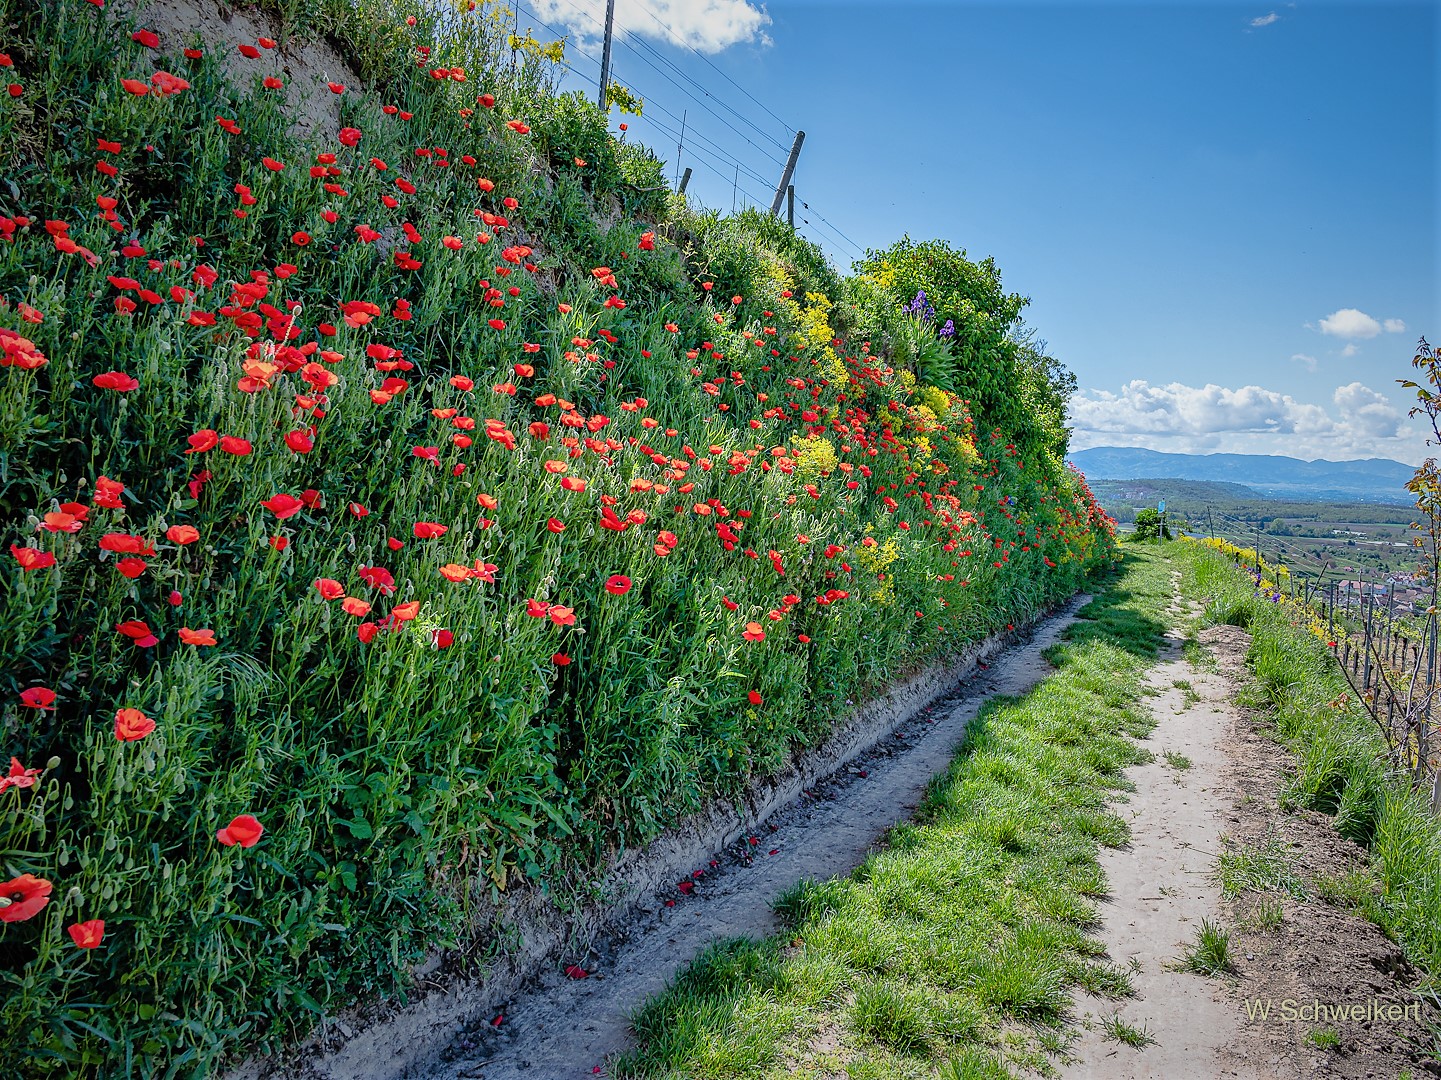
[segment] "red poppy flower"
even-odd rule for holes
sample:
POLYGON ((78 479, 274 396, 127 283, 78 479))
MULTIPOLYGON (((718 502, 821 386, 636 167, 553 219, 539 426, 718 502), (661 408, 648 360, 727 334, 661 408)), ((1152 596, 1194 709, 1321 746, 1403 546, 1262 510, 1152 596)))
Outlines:
POLYGON ((396 624, 413 620, 419 616, 420 602, 416 600, 399 605, 392 610, 391 617, 396 624))
POLYGON ((153 633, 145 622, 140 620, 127 620, 114 626, 117 632, 132 639, 136 647, 147 648, 152 647, 158 643, 158 639, 153 633))
POLYGON ((343 84, 333 82, 329 82, 327 85, 331 92, 338 95, 344 92, 345 88, 343 84))
POLYGON ((213 646, 217 644, 215 633, 212 629, 205 629, 193 630, 183 626, 178 632, 182 643, 194 646, 213 646))
POLYGON ((114 390, 121 393, 132 391, 139 387, 139 381, 122 372, 114 371, 95 376, 92 381, 94 385, 100 388, 114 390))
POLYGON ((743 632, 743 636, 747 641, 756 642, 765 640, 765 632, 761 624, 754 622, 748 622, 743 632))
POLYGON ((251 454, 253 449, 251 441, 235 436, 226 435, 219 438, 217 442, 210 445, 218 445, 223 452, 236 456, 245 456, 251 454))
POLYGON ((370 612, 371 606, 368 602, 354 597, 347 597, 342 600, 341 608, 345 613, 355 617, 362 617, 370 612))
POLYGON ((432 633, 432 643, 437 649, 449 648, 453 643, 453 632, 447 629, 438 629, 432 633))
POLYGON ((418 539, 429 539, 441 537, 448 531, 448 526, 431 522, 417 522, 413 527, 413 535, 418 539))
POLYGON ((34 787, 42 770, 38 768, 25 768, 19 760, 12 756, 8 775, 0 775, 0 793, 9 787, 24 788, 34 787))
POLYGON ((176 525, 168 528, 166 535, 171 542, 184 546, 198 541, 200 537, 198 529, 190 525, 176 525))
POLYGON ((219 445, 220 439, 216 431, 209 429, 204 429, 187 437, 189 448, 184 452, 188 454, 205 452, 219 445))
POLYGON ((551 533, 558 534, 564 531, 566 525, 561 521, 553 516, 547 519, 547 528, 551 533))
POLYGON ((105 924, 103 920, 96 919, 67 926, 67 932, 78 948, 89 949, 97 948, 102 942, 104 934, 105 924))
POLYGON ((261 505, 270 510, 279 520, 285 520, 297 514, 303 507, 301 500, 291 495, 282 493, 275 495, 270 499, 262 502, 261 505))
POLYGON ((358 571, 359 576, 371 586, 387 596, 395 592, 395 582, 393 576, 387 569, 377 566, 361 566, 358 571))
POLYGON ((114 733, 117 741, 139 741, 155 729, 156 723, 137 709, 126 707, 116 711, 114 726, 114 733))
POLYGON ((27 873, 0 885, 0 901, 4 901, 4 906, 0 906, 0 922, 16 922, 28 920, 41 911, 48 903, 53 888, 51 882, 27 873))
POLYGON ((439 568, 439 573, 448 580, 454 582, 461 582, 468 579, 471 575, 470 567, 453 563, 449 563, 439 568))
POLYGON ((571 663, 571 659, 568 655, 558 652, 552 656, 552 662, 557 666, 566 666, 571 663))
POLYGON ((748 700, 751 705, 760 706, 763 702, 762 696, 757 690, 752 690, 748 692, 748 700))
POLYGON ((604 588, 610 593, 614 595, 624 595, 632 588, 632 580, 626 576, 617 574, 609 577, 606 582, 604 588))
POLYGON ((559 627, 571 626, 577 622, 573 609, 562 605, 551 605, 546 613, 553 623, 559 627))
POLYGON ((135 96, 146 96, 149 92, 149 87, 142 81, 127 78, 121 80, 122 87, 126 92, 135 96))
POLYGON ((290 540, 284 536, 271 536, 268 541, 271 546, 278 552, 283 552, 288 548, 290 540))
POLYGON ((98 545, 101 549, 121 554, 147 555, 154 555, 156 549, 141 537, 136 535, 120 533, 107 533, 100 538, 98 545))
POLYGON ((98 507, 118 509, 121 507, 121 496, 124 491, 124 484, 101 475, 95 482, 93 504, 98 507))
POLYGON ((72 513, 60 511, 46 513, 42 519, 41 527, 52 533, 74 533, 83 529, 84 519, 72 513))
POLYGON ((120 559, 116 563, 116 570, 126 577, 133 580, 141 576, 147 568, 147 563, 142 559, 132 556, 120 559))
POLYGON ((52 553, 33 547, 19 547, 12 543, 10 547, 11 552, 22 570, 26 572, 46 568, 55 564, 56 558, 52 553))
POLYGON ((341 598, 345 593, 344 586, 337 580, 326 578, 319 578, 313 584, 324 600, 329 601, 341 598))
POLYGON ((264 833, 264 826, 251 814, 242 814, 233 818, 229 825, 217 831, 216 836, 220 843, 226 846, 238 845, 244 848, 253 847, 264 833))

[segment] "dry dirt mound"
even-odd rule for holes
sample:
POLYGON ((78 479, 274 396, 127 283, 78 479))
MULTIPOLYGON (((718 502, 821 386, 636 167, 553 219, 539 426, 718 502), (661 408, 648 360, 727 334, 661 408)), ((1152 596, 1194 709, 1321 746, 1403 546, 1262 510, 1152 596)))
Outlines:
POLYGON ((361 78, 331 44, 323 40, 300 42, 284 41, 280 24, 264 11, 201 0, 141 0, 118 11, 132 15, 137 28, 152 30, 159 36, 161 50, 174 53, 185 47, 198 46, 220 55, 229 76, 242 88, 263 77, 274 76, 284 80, 287 112, 292 119, 292 130, 301 138, 317 131, 333 133, 339 128, 340 98, 327 87, 332 82, 348 87, 358 86, 361 78), (259 58, 245 57, 239 50, 242 45, 258 48, 259 58), (257 45, 260 38, 282 42, 269 50, 257 45))

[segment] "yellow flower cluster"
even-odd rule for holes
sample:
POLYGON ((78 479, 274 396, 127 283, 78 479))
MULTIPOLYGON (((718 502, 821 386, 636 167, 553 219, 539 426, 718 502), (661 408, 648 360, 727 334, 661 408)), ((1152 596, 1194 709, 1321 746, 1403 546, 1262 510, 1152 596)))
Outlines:
POLYGON ((834 445, 824 436, 810 436, 805 438, 793 437, 791 441, 795 466, 794 475, 803 482, 812 482, 835 471, 839 459, 834 445))
POLYGON ((862 569, 876 577, 877 585, 871 592, 871 598, 883 606, 890 606, 895 600, 893 577, 886 573, 887 569, 900 558, 898 538, 894 534, 882 544, 872 546, 858 545, 853 552, 856 564, 862 569))

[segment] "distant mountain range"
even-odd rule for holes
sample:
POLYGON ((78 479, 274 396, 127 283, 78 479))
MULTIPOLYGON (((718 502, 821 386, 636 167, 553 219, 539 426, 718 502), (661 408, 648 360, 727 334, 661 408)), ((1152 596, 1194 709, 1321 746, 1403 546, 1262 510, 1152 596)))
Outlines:
POLYGON ((1388 503, 1409 503, 1413 499, 1404 486, 1414 473, 1414 467, 1392 460, 1380 458, 1347 461, 1303 460, 1289 457, 1239 454, 1190 455, 1165 453, 1139 448, 1097 447, 1072 453, 1069 458, 1088 478, 1118 480, 1167 478, 1241 484, 1265 495, 1284 498, 1319 499, 1337 498, 1388 503))

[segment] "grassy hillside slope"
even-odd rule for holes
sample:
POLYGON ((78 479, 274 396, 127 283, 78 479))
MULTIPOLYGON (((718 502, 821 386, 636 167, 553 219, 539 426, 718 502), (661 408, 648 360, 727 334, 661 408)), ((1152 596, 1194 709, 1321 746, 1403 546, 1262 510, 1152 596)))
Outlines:
POLYGON ((1113 556, 1108 521, 1061 459, 1056 416, 1018 437, 897 362, 902 298, 874 281, 858 292, 787 228, 753 213, 723 220, 670 199, 656 158, 615 138, 593 105, 553 91, 555 52, 527 39, 512 54, 487 7, 442 18, 417 5, 324 0, 245 12, 274 33, 234 45, 126 20, 87 0, 0 0, 7 93, 0 107, 0 519, 8 552, 0 595, 0 752, 15 758, 0 793, 0 1040, 26 1075, 204 1073, 219 1057, 283 1039, 358 997, 403 991, 412 965, 432 949, 494 941, 488 903, 522 884, 564 899, 596 867, 820 739, 848 698, 1044 608, 1113 556), (307 71, 306 35, 343 54, 351 74, 327 87, 339 112, 290 105, 287 70, 307 71))

